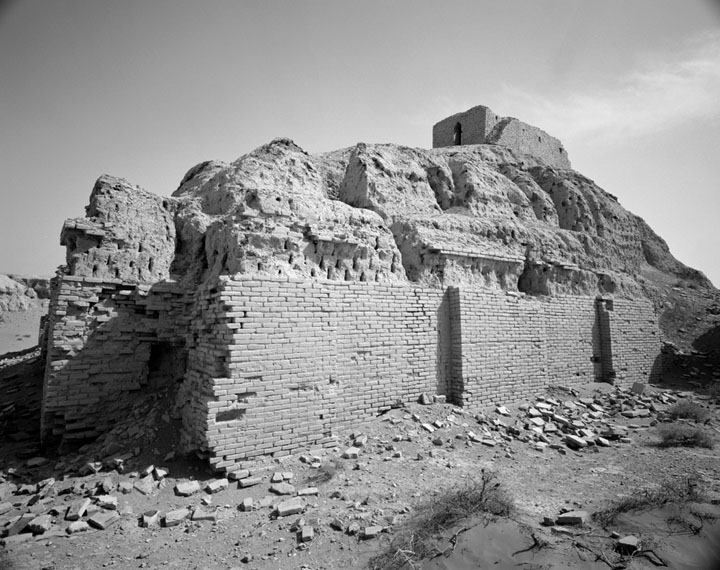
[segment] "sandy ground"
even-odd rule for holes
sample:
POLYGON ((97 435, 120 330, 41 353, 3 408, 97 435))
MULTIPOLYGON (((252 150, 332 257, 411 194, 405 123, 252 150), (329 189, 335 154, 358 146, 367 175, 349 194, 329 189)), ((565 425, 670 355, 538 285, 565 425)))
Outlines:
POLYGON ((47 301, 41 301, 42 306, 33 310, 16 312, 4 312, 0 313, 0 355, 9 352, 13 352, 27 349, 36 345, 38 341, 38 334, 41 316, 47 313, 47 301))
MULTIPOLYGON (((181 498, 173 491, 177 483, 197 480, 202 486, 218 478, 200 460, 168 458, 178 432, 171 420, 162 418, 162 399, 127 421, 150 434, 147 446, 124 442, 135 455, 127 460, 122 473, 105 469, 99 473, 80 476, 78 471, 89 459, 102 459, 92 447, 58 457, 49 450, 33 449, 33 442, 8 442, 0 447, 0 470, 9 482, 33 484, 55 477, 55 491, 46 495, 33 491, 4 498, 14 508, 0 518, 5 521, 24 512, 51 513, 52 531, 4 548, 5 567, 14 569, 159 568, 226 570, 231 568, 316 570, 342 568, 366 568, 373 556, 385 548, 419 504, 478 475, 481 469, 493 470, 517 507, 511 521, 498 520, 486 525, 471 522, 449 554, 426 562, 423 567, 456 570, 464 568, 609 568, 596 554, 615 555, 611 531, 634 532, 674 569, 704 568, 701 556, 710 556, 718 546, 716 529, 710 520, 699 534, 669 527, 665 516, 639 527, 637 517, 606 530, 590 520, 582 527, 545 527, 540 524, 545 516, 553 518, 566 510, 583 509, 590 514, 617 499, 665 480, 699 480, 709 501, 720 502, 720 449, 659 448, 654 418, 603 417, 590 427, 597 431, 607 424, 627 427, 627 440, 610 442, 610 446, 571 450, 556 437, 557 448, 540 451, 522 435, 507 440, 504 428, 493 429, 494 419, 511 426, 526 415, 517 406, 508 408, 510 417, 487 412, 485 423, 478 423, 473 414, 446 404, 410 405, 357 424, 351 432, 339 434, 338 448, 275 460, 267 459, 246 465, 261 482, 247 489, 234 482, 214 495, 203 491, 181 498), (64 514, 68 505, 85 495, 95 498, 103 481, 117 499, 118 521, 108 528, 67 535, 64 514), (305 496, 303 513, 279 518, 273 515, 273 506, 287 498, 271 492, 271 477, 276 473, 292 474, 291 482, 297 490, 315 486, 319 494, 305 496), (156 509, 164 513, 178 508, 201 509, 211 520, 185 520, 173 528, 142 528, 138 522, 142 514, 156 509), (125 495, 116 487, 120 482, 135 484, 150 466, 165 466, 170 474, 146 496, 136 489, 125 495), (342 459, 344 451, 359 438, 364 442, 356 459, 342 459), (472 442, 467 433, 480 434, 487 429, 496 445, 472 442), (364 528, 376 525, 383 528, 378 536, 367 541, 360 538, 364 528), (308 542, 299 541, 297 527, 311 526, 315 536, 308 542), (39 467, 30 467, 27 461, 38 454, 49 460, 39 467), (257 508, 246 513, 239 506, 249 497, 257 508), (545 546, 538 551, 530 548, 536 540, 545 546), (422 424, 440 426, 430 433, 422 424)), ((684 391, 680 395, 697 400, 713 414, 706 427, 719 440, 718 406, 698 392, 684 391)), ((567 400, 594 395, 600 402, 611 390, 610 386, 591 384, 567 400)), ((655 567, 643 557, 626 561, 631 568, 655 567)))

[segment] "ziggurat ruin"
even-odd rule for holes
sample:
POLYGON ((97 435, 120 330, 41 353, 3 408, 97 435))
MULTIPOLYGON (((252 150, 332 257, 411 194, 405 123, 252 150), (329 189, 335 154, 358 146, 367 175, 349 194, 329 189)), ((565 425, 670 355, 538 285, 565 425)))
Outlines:
POLYGON ((277 139, 228 164, 209 160, 191 168, 171 197, 159 197, 117 178, 102 176, 95 184, 84 217, 66 221, 60 238, 68 257, 54 281, 45 338, 46 368, 43 391, 42 434, 47 442, 81 442, 107 431, 139 399, 162 389, 171 394, 170 416, 177 422, 183 451, 203 452, 217 470, 233 471, 245 460, 261 455, 284 456, 302 448, 334 445, 334 433, 356 420, 430 393, 467 407, 518 401, 555 384, 569 386, 595 380, 626 384, 654 380, 661 371, 661 340, 653 297, 652 275, 705 278, 672 258, 665 244, 641 219, 623 209, 617 199, 574 170, 560 141, 538 129, 479 106, 435 124, 431 151, 388 144, 367 144, 311 156, 288 139, 277 139))

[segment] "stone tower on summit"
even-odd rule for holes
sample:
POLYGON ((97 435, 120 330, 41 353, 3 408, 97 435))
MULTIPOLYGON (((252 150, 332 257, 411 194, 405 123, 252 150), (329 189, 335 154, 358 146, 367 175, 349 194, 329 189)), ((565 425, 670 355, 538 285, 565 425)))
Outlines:
POLYGON ((445 118, 433 126, 433 148, 461 145, 494 144, 505 146, 518 152, 535 156, 543 160, 547 165, 562 169, 571 169, 571 164, 561 141, 538 128, 511 117, 500 117, 487 107, 481 105, 445 118))

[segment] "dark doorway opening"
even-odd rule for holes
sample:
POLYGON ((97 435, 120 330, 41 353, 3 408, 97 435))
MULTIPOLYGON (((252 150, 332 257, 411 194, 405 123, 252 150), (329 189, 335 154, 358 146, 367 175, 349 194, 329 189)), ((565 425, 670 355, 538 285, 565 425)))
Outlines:
POLYGON ((462 128, 461 123, 457 122, 454 127, 453 140, 453 144, 456 145, 461 145, 462 143, 462 128))
POLYGON ((148 384, 151 389, 156 389, 161 388, 182 380, 185 373, 187 356, 184 346, 179 346, 169 342, 156 342, 151 345, 148 366, 148 384))

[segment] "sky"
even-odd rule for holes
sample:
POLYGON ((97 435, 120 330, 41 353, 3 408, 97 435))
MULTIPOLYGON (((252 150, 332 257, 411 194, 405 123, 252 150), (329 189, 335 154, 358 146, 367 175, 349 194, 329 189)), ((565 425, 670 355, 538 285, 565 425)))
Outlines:
POLYGON ((679 260, 704 272, 718 286, 720 281, 720 0, 434 0, 122 0, 0 0, 0 272, 51 275, 65 258, 58 238, 64 219, 82 216, 95 180, 106 172, 158 194, 171 195, 189 168, 209 158, 229 162, 276 137, 289 137, 311 154, 366 143, 393 143, 429 149, 433 123, 478 104, 537 126, 561 139, 575 168, 617 197, 623 206, 646 220, 679 260))

